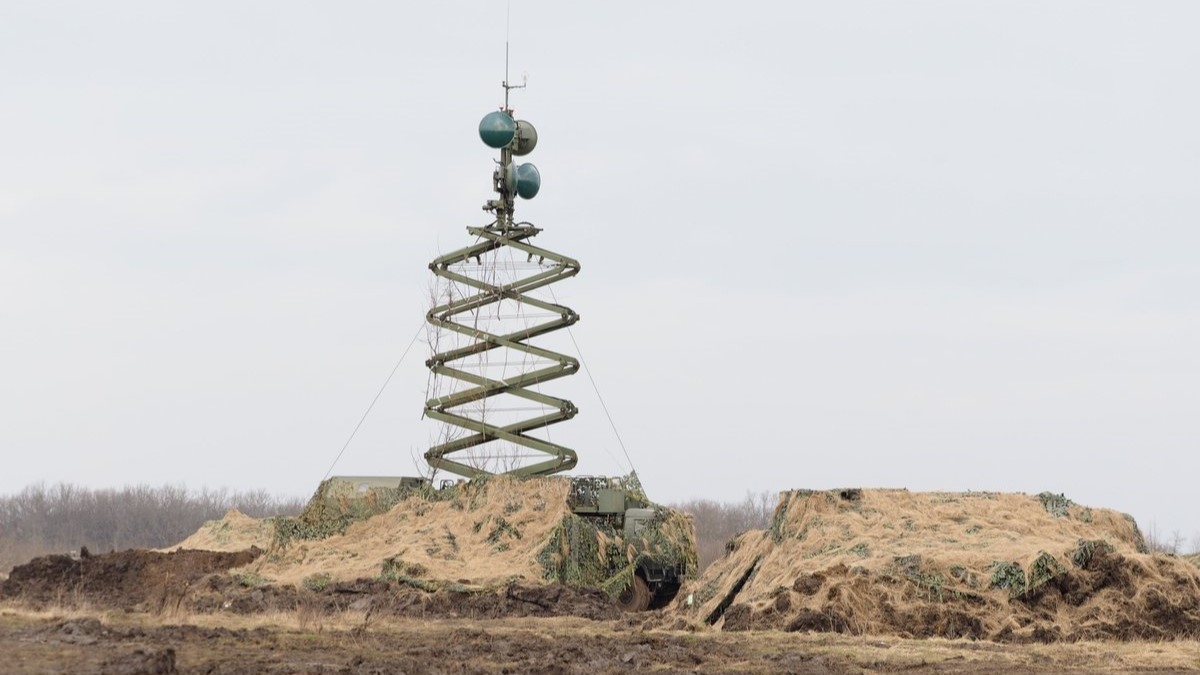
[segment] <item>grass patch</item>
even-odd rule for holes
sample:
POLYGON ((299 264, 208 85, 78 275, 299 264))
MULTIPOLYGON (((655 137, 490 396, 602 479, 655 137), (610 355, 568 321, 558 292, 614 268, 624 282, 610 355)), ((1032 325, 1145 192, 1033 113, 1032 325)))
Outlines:
POLYGON ((233 574, 235 580, 239 585, 250 588, 255 588, 264 586, 271 582, 269 579, 255 572, 245 572, 233 574))

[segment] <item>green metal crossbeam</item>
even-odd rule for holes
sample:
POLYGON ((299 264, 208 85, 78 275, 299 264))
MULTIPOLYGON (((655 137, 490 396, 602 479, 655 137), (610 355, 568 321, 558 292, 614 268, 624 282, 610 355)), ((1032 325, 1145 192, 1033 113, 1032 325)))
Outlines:
POLYGON ((430 418, 467 430, 472 434, 431 447, 424 456, 432 467, 471 477, 494 473, 522 475, 546 475, 571 469, 578 460, 573 450, 526 433, 571 419, 578 411, 570 401, 533 390, 539 385, 578 372, 580 362, 574 357, 530 344, 530 340, 574 324, 580 316, 568 307, 527 295, 532 291, 578 274, 581 265, 574 259, 524 242, 541 231, 525 222, 506 227, 497 222, 484 228, 472 227, 467 230, 484 241, 437 258, 429 265, 434 274, 471 293, 436 306, 427 313, 427 321, 437 329, 456 333, 470 339, 470 344, 436 353, 425 363, 435 376, 450 378, 470 386, 443 396, 435 396, 426 401, 425 414, 430 418), (454 270, 455 266, 475 260, 508 246, 550 266, 525 278, 509 283, 491 283, 454 270), (456 408, 506 393, 539 404, 553 412, 502 426, 469 416, 456 408), (503 441, 548 455, 544 461, 495 472, 451 457, 494 441, 503 441), (501 347, 551 363, 502 380, 471 372, 454 364, 501 347), (479 329, 476 320, 480 313, 505 300, 525 304, 558 316, 502 335, 479 329))
POLYGON ((437 382, 450 381, 451 394, 430 396, 425 405, 425 415, 448 425, 447 440, 430 448, 424 455, 431 467, 470 477, 499 473, 519 475, 547 475, 571 469, 578 462, 574 450, 529 434, 573 418, 578 410, 570 401, 540 392, 541 385, 578 372, 578 359, 530 343, 536 338, 572 326, 580 316, 566 307, 531 294, 577 274, 581 267, 576 260, 529 243, 542 230, 526 222, 513 222, 516 197, 533 198, 540 188, 540 174, 532 164, 514 165, 513 157, 528 154, 537 144, 536 130, 526 121, 513 119, 507 101, 510 85, 505 81, 505 107, 484 117, 479 132, 484 143, 501 151, 493 177, 493 188, 499 195, 483 207, 497 217, 489 226, 466 228, 478 242, 435 259, 428 267, 448 287, 445 302, 430 309, 426 320, 441 335, 455 336, 459 344, 433 354, 426 364, 437 382), (490 400, 501 395, 530 402, 542 414, 502 425, 488 419, 490 400), (485 329, 491 319, 500 320, 503 302, 537 310, 541 322, 493 332, 485 329), (495 260, 505 253, 519 253, 539 267, 526 277, 499 283, 495 260), (485 360, 492 350, 508 350, 499 365, 521 371, 498 378, 470 371, 471 359, 485 360), (487 458, 504 457, 513 460, 498 470, 480 465, 479 456, 487 458), (520 447, 546 459, 522 466, 516 459, 529 457, 520 447), (466 268, 472 260, 486 273, 473 276, 466 268), (482 447, 495 443, 516 450, 506 453, 482 447), (521 356, 519 366, 507 358, 510 353, 521 356), (453 439, 455 427, 468 433, 453 439))

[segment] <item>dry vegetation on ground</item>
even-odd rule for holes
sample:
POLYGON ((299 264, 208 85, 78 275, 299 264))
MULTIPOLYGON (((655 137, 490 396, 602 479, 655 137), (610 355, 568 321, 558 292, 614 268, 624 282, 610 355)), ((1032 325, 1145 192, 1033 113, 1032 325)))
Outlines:
POLYGON ((991 673, 1062 672, 1091 673, 1184 673, 1200 668, 1200 645, 1194 642, 1083 643, 1064 645, 1009 645, 961 640, 908 640, 892 637, 821 634, 691 632, 648 628, 639 616, 597 621, 566 617, 489 620, 453 619, 394 619, 356 610, 327 615, 307 609, 245 616, 214 614, 157 616, 81 610, 34 612, 4 606, 0 611, 0 653, 5 653, 7 673, 206 673, 213 675, 228 673, 329 673, 389 675, 395 673, 586 673, 590 675, 619 672, 788 673, 886 673, 890 672, 991 673))

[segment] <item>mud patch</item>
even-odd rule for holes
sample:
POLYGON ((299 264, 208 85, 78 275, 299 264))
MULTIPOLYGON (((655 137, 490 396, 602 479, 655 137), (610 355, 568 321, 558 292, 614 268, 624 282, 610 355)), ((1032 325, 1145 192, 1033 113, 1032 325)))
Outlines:
POLYGON ((111 675, 173 675, 177 673, 176 666, 176 652, 171 648, 157 650, 145 651, 139 649, 127 654, 110 657, 101 663, 101 672, 111 675))
MULTIPOLYGON (((15 568, 11 577, 0 588, 0 596, 35 608, 100 606, 128 611, 163 613, 221 613, 246 614, 302 610, 319 617, 349 611, 369 611, 381 616, 428 618, 433 617, 487 619, 507 617, 573 616, 596 620, 616 618, 621 614, 605 593, 555 584, 516 582, 487 588, 447 587, 425 590, 406 584, 373 579, 329 583, 318 588, 301 585, 260 583, 259 579, 227 572, 255 560, 262 552, 256 549, 238 553, 125 551, 74 560, 66 556, 46 556, 15 568)), ((57 628, 61 640, 83 645, 95 640, 100 624, 93 619, 65 623, 57 628)))
POLYGON ((188 598, 185 604, 190 611, 209 613, 227 612, 242 614, 303 610, 319 616, 335 615, 347 611, 369 612, 376 616, 435 618, 495 619, 499 618, 573 616, 596 620, 617 618, 621 613, 605 594, 597 590, 585 590, 559 585, 515 583, 496 589, 469 591, 442 588, 431 592, 398 584, 368 579, 334 584, 319 591, 287 585, 247 588, 227 576, 212 576, 188 598))
POLYGON ((111 608, 133 611, 163 611, 171 603, 179 603, 198 582, 207 576, 248 564, 262 554, 261 549, 253 548, 240 553, 182 550, 165 553, 138 549, 73 559, 64 555, 53 555, 36 558, 25 564, 13 568, 8 579, 0 584, 0 598, 19 600, 30 606, 75 605, 87 601, 111 608))

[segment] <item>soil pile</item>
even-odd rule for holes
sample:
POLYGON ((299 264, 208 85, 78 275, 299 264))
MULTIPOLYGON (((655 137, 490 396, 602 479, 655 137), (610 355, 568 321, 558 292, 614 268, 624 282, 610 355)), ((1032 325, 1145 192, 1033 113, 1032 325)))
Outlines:
POLYGON ((159 612, 178 606, 184 597, 207 576, 247 564, 263 553, 259 548, 238 552, 222 552, 181 550, 165 553, 142 550, 130 550, 99 555, 81 555, 78 559, 65 555, 53 555, 36 558, 25 564, 14 567, 8 579, 0 583, 0 598, 20 600, 35 607, 46 606, 94 604, 121 609, 159 612))
POLYGON ((598 590, 575 589, 555 584, 510 583, 499 589, 444 589, 433 593, 407 586, 366 579, 343 583, 292 585, 272 585, 249 573, 229 572, 249 563, 263 552, 256 548, 236 553, 184 550, 165 552, 134 550, 77 558, 63 555, 43 556, 15 568, 10 578, 0 584, 0 599, 18 600, 32 608, 96 607, 154 614, 228 612, 246 614, 301 610, 329 615, 350 609, 400 617, 453 617, 484 618, 569 615, 595 619, 613 619, 620 613, 607 596, 598 590))
POLYGON ((729 543, 726 555, 682 591, 672 610, 690 620, 716 625, 728 630, 768 629, 951 638, 984 638, 1005 641, 1054 641, 1111 638, 1200 638, 1200 570, 1182 559, 1145 553, 1143 538, 1130 517, 1109 510, 1085 508, 1055 494, 937 493, 853 489, 821 492, 795 491, 782 493, 769 530, 749 531, 729 543))

